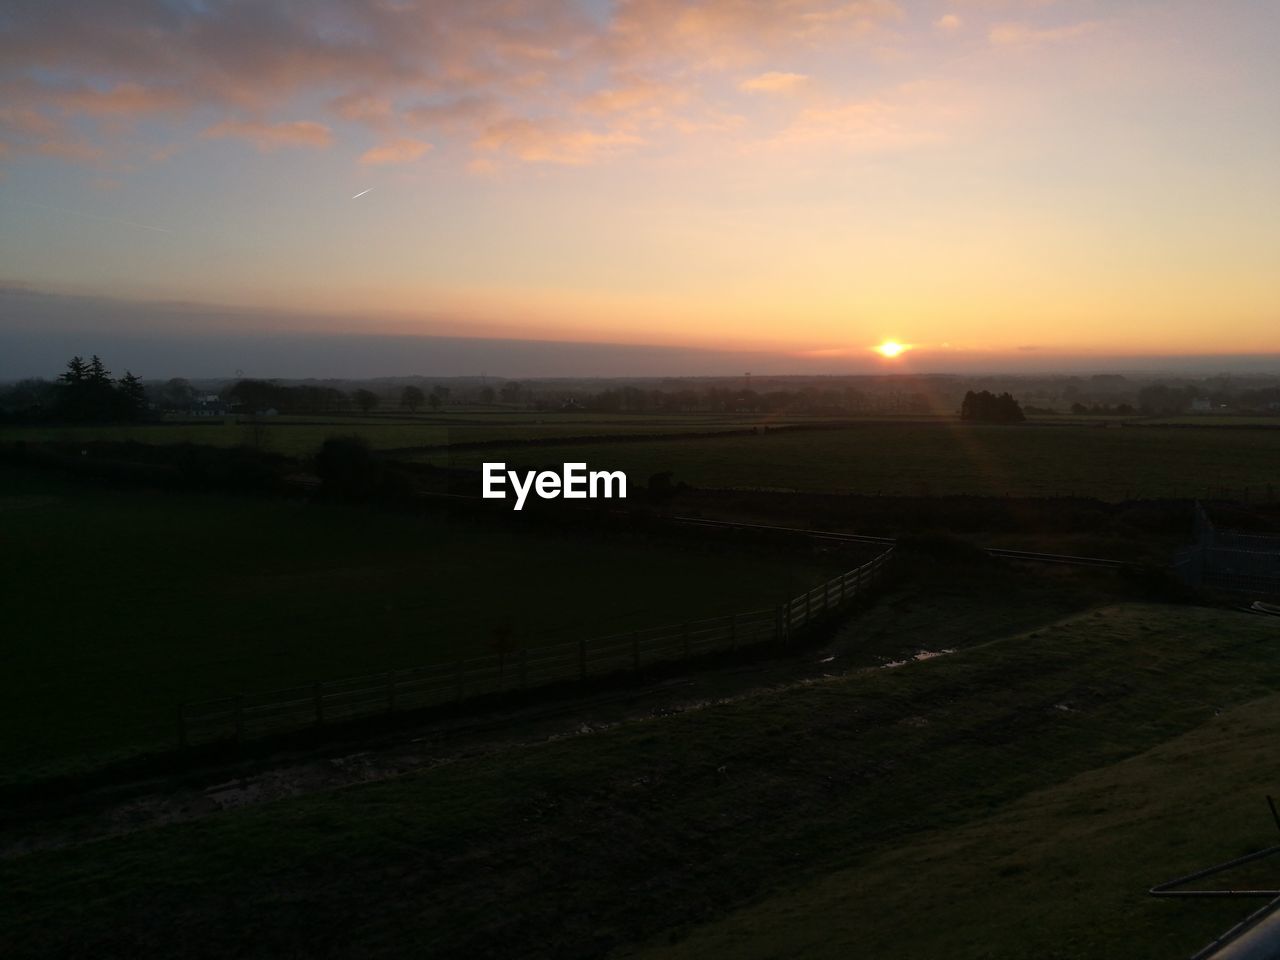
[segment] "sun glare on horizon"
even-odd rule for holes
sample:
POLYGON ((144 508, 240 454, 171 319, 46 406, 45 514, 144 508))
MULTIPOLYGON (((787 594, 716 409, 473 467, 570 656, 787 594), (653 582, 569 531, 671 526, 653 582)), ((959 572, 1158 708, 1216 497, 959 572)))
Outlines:
POLYGON ((905 351, 909 349, 909 346, 892 340, 887 340, 873 348, 877 352, 886 358, 895 358, 899 356, 905 351))

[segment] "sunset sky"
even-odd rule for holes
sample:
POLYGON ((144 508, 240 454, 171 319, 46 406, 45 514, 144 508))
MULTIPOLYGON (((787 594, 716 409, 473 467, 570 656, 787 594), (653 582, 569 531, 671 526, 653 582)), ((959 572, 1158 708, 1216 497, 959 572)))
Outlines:
MULTIPOLYGON (((241 2, 154 0, 8 2, 0 23, 0 286, 64 298, 57 322, 67 329, 131 335, 412 334, 669 345, 776 354, 861 369, 913 364, 946 370, 950 358, 1280 353, 1280 4, 1250 0, 853 0, 546 2, 241 2), (93 310, 102 300, 148 301, 147 310, 93 310), (871 350, 887 338, 911 347, 894 359, 871 350)), ((19 297, 0 316, 0 333, 37 336, 48 319, 23 314, 19 297)))

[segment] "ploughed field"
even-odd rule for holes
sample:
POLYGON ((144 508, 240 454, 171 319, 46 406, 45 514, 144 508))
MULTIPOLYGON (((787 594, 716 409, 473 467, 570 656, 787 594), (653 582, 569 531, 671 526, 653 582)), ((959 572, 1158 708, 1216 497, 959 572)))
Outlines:
POLYGON ((586 462, 592 469, 622 469, 639 485, 655 473, 671 471, 676 479, 698 487, 920 496, 955 495, 1034 497, 1092 497, 1109 501, 1145 498, 1191 498, 1274 499, 1280 495, 1280 430, 1212 428, 1026 425, 1000 426, 939 422, 869 422, 826 429, 772 430, 728 437, 647 440, 625 443, 580 443, 476 449, 414 455, 419 462, 477 467, 484 462, 500 461, 523 468, 556 468, 565 461, 586 462))
POLYGON ((19 781, 154 746, 173 746, 177 704, 489 654, 499 642, 532 647, 768 607, 839 572, 849 564, 820 557, 701 550, 695 545, 551 533, 521 525, 519 514, 488 521, 442 516, 408 516, 355 507, 102 488, 0 466, 0 550, 3 560, 5 668, 0 674, 0 781, 19 781))

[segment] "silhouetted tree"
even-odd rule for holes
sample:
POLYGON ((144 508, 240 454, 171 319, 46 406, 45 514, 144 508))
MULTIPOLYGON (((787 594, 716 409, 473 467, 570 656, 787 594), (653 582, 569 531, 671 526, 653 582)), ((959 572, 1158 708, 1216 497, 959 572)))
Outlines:
POLYGON ((172 378, 153 390, 155 399, 158 405, 166 409, 187 410, 195 403, 196 391, 188 380, 181 378, 172 378))
POLYGON ((145 415, 147 408, 147 396, 141 380, 127 370, 125 375, 119 381, 115 389, 115 402, 121 418, 131 420, 140 419, 145 415))
POLYGON ((357 389, 353 395, 354 400, 362 412, 368 413, 378 406, 379 400, 376 394, 366 389, 357 389))
POLYGON ((976 422, 1007 423, 1025 421, 1025 416, 1021 408, 1011 394, 1005 393, 997 395, 985 390, 977 392, 971 391, 966 392, 961 408, 961 419, 976 422))
POLYGON ((405 386, 401 394, 400 405, 406 408, 413 414, 425 401, 425 396, 422 390, 415 386, 405 386))
POLYGON ((124 416, 117 391, 103 361, 95 354, 88 363, 79 356, 73 357, 68 363, 67 371, 58 378, 59 390, 57 407, 59 415, 67 419, 78 421, 101 421, 115 419, 124 416))

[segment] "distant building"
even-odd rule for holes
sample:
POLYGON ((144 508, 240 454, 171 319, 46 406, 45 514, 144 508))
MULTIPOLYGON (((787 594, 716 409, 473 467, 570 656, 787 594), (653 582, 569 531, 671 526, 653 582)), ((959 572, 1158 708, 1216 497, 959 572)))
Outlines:
POLYGON ((1196 413, 1207 413, 1212 411, 1212 404, 1210 400, 1206 399, 1193 399, 1190 408, 1191 412, 1196 413))
POLYGON ((216 394, 205 394, 196 396, 189 411, 194 416, 225 416, 230 413, 229 404, 216 394))

